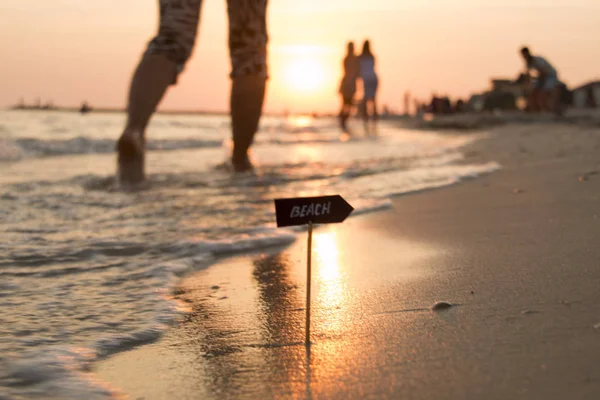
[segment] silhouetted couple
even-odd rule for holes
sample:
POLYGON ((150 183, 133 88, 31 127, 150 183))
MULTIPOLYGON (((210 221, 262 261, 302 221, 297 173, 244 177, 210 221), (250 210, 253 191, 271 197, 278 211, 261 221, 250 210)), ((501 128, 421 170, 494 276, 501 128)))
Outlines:
POLYGON ((347 121, 352 113, 357 86, 356 82, 360 78, 363 90, 363 97, 359 104, 359 111, 364 122, 368 133, 368 126, 369 120, 376 121, 377 117, 376 96, 378 85, 378 79, 375 69, 375 58, 371 50, 369 40, 366 40, 363 45, 362 53, 358 56, 355 55, 353 42, 347 43, 347 53, 343 62, 344 72, 339 91, 342 97, 342 107, 339 115, 341 128, 346 132, 348 131, 347 125, 347 121))

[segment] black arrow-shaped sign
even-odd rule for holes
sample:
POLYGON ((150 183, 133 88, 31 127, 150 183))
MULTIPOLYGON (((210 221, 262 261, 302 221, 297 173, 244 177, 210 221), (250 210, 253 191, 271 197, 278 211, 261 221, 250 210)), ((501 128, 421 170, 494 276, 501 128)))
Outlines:
POLYGON ((299 198, 275 199, 277 226, 282 227, 308 224, 310 222, 317 224, 339 223, 344 221, 354 209, 351 205, 344 200, 340 195, 334 195, 332 196, 308 197, 299 198))

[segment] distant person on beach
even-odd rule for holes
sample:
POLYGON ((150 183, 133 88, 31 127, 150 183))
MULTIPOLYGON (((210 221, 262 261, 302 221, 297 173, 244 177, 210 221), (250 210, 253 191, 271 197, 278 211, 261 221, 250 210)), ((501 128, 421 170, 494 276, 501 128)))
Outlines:
POLYGON ((369 40, 366 40, 363 45, 362 53, 359 57, 359 71, 363 86, 363 98, 361 104, 361 109, 363 120, 367 126, 369 119, 377 120, 376 95, 378 87, 378 77, 375 71, 375 58, 371 50, 370 44, 369 40), (368 109, 370 105, 371 110, 368 109))
POLYGON ((559 81, 556 69, 544 58, 540 56, 536 56, 532 55, 528 47, 523 47, 520 51, 523 58, 526 64, 527 76, 530 70, 535 70, 537 74, 537 80, 532 91, 532 102, 535 109, 542 110, 552 110, 558 112, 559 108, 557 85, 559 81))
POLYGON ((354 98, 356 91, 356 81, 358 77, 358 60, 354 52, 354 42, 348 42, 347 47, 347 53, 343 61, 344 75, 341 82, 339 92, 342 98, 342 104, 339 117, 341 127, 344 132, 347 132, 347 121, 351 114, 354 104, 354 98))
MULTIPOLYGON (((117 143, 118 159, 118 168, 117 177, 121 183, 139 183, 145 179, 144 167, 145 137, 145 130, 151 117, 169 86, 175 84, 193 50, 199 21, 202 0, 159 0, 160 20, 157 35, 150 41, 132 78, 128 101, 126 127, 117 143)), ((267 77, 267 37, 266 18, 267 0, 227 0, 229 24, 229 48, 232 68, 230 75, 232 82, 230 97, 230 107, 233 143, 231 163, 234 170, 240 172, 247 171, 253 168, 248 156, 248 151, 257 130, 262 111, 267 77)))
POLYGON ((86 101, 84 101, 81 106, 79 111, 80 111, 81 114, 85 114, 91 111, 91 107, 89 105, 86 101))

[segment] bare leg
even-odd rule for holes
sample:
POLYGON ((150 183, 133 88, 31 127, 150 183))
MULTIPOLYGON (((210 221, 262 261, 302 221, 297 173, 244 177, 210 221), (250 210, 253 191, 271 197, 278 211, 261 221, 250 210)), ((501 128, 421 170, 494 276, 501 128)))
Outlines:
POLYGON ((544 90, 540 90, 539 95, 539 103, 541 111, 548 111, 549 109, 548 96, 548 91, 544 90))
POLYGON ((543 92, 539 89, 535 89, 533 93, 533 96, 535 107, 536 112, 542 112, 543 110, 543 92))
POLYGON ((341 126, 342 130, 345 130, 345 124, 346 120, 345 115, 345 104, 343 98, 342 99, 342 103, 341 108, 339 114, 340 128, 341 126))
POLYGON ((151 117, 162 98, 168 86, 175 83, 178 75, 191 53, 194 45, 202 0, 159 0, 160 21, 157 35, 152 39, 133 76, 130 89, 127 108, 128 116, 126 127, 117 144, 118 156, 118 168, 117 177, 121 183, 130 184, 138 183, 144 180, 144 162, 145 130, 151 117))
POLYGON ((145 177, 144 170, 145 129, 151 117, 162 98, 168 86, 175 83, 178 75, 191 53, 194 45, 202 0, 158 0, 160 13, 160 21, 157 34, 150 43, 133 76, 129 94, 127 111, 128 115, 127 123, 123 133, 117 143, 118 157, 118 166, 117 177, 120 182, 126 184, 134 184, 143 181, 145 177))
POLYGON ((232 131, 234 144, 232 158, 232 163, 235 171, 240 172, 251 170, 252 166, 248 156, 248 151, 253 141, 254 136, 258 128, 259 121, 261 116, 265 93, 266 79, 264 76, 241 75, 233 78, 232 85, 230 103, 231 109, 232 131))
POLYGON ((347 133, 348 131, 347 125, 347 121, 349 118, 352 110, 352 106, 346 103, 344 99, 342 99, 342 107, 341 109, 339 119, 340 117, 340 125, 342 130, 347 133))
POLYGON ((528 92, 526 97, 527 101, 527 108, 528 112, 533 113, 537 111, 536 109, 536 105, 535 94, 534 90, 531 90, 529 93, 528 92))
POLYGON ((127 123, 124 131, 117 143, 118 157, 118 178, 121 183, 135 184, 143 181, 145 177, 144 168, 144 157, 145 129, 151 117, 169 85, 174 82, 177 72, 177 65, 162 55, 155 55, 151 54, 143 57, 134 74, 130 89, 127 110, 128 114, 127 123))
POLYGON ((549 109, 557 115, 562 115, 562 109, 560 101, 560 97, 559 88, 555 87, 549 91, 548 96, 549 109))
POLYGON ((365 129, 365 133, 368 137, 370 135, 369 124, 369 100, 363 98, 363 99, 360 106, 364 129, 365 129))
POLYGON ((126 127, 126 131, 131 130, 145 130, 149 120, 163 96, 169 86, 174 83, 177 73, 177 65, 164 55, 158 54, 150 54, 143 57, 133 77, 129 93, 128 112, 128 118, 126 127))
POLYGON ((378 118, 378 113, 377 109, 376 100, 374 97, 372 100, 372 108, 373 112, 372 117, 373 115, 373 119, 375 122, 378 118))
POLYGON ((373 122, 373 135, 376 136, 377 136, 377 124, 379 116, 377 109, 376 97, 375 99, 375 96, 372 100, 372 108, 373 112, 372 116, 373 122))
POLYGON ((227 4, 229 23, 229 46, 232 69, 231 74, 232 82, 230 102, 232 127, 233 145, 232 163, 235 171, 240 172, 247 171, 253 168, 248 155, 248 151, 252 143, 259 124, 265 95, 265 89, 267 77, 267 46, 268 38, 266 26, 266 16, 267 0, 227 0, 227 4))
POLYGON ((366 123, 368 120, 368 100, 367 100, 363 98, 359 106, 360 108, 360 113, 364 123, 366 123))

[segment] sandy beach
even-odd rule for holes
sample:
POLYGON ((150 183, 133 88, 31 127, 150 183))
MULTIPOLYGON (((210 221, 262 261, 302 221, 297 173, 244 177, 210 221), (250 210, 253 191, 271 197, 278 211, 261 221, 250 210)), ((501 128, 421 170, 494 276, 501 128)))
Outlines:
POLYGON ((600 277, 598 240, 600 236, 600 128, 587 124, 528 123, 503 125, 489 130, 488 137, 464 149, 465 162, 497 161, 503 166, 500 171, 449 187, 395 198, 391 210, 351 218, 342 224, 318 227, 314 239, 312 343, 309 351, 303 344, 306 244, 304 234, 290 247, 227 259, 183 279, 174 295, 192 310, 183 322, 172 327, 159 341, 121 353, 96 364, 94 371, 100 380, 132 399, 262 399, 266 398, 369 399, 597 399, 600 395, 600 277), (448 310, 434 311, 431 307, 440 300, 453 304, 448 310))

